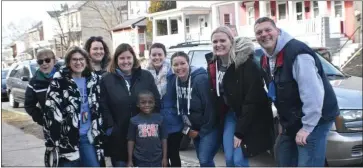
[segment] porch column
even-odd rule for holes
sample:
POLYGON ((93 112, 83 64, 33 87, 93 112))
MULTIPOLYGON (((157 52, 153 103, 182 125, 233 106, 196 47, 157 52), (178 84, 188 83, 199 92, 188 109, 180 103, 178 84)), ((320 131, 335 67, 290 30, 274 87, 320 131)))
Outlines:
POLYGON ((318 1, 319 12, 319 16, 322 17, 326 16, 327 14, 327 7, 328 9, 327 5, 327 1, 318 1))
POLYGON ((183 13, 180 18, 181 18, 181 20, 178 24, 179 32, 178 32, 182 38, 184 42, 186 38, 185 31, 185 14, 183 13))
POLYGON ((293 3, 294 5, 293 1, 288 1, 288 20, 291 21, 297 20, 293 17, 295 16, 294 13, 293 7, 294 9, 293 3))
POLYGON ((152 35, 153 38, 154 40, 157 35, 157 20, 153 18, 152 21, 152 22, 153 27, 152 32, 153 30, 152 35))
POLYGON ((171 26, 170 19, 168 16, 167 21, 167 35, 171 35, 171 26))
POLYGON ((218 8, 215 6, 217 5, 212 5, 212 17, 211 15, 212 20, 211 18, 212 24, 211 23, 212 27, 212 31, 218 27, 219 26, 218 21, 219 20, 218 17, 218 12, 217 14, 218 10, 217 12, 218 8))
POLYGON ((139 43, 140 45, 139 38, 139 33, 138 32, 139 28, 137 25, 134 30, 135 37, 134 35, 135 39, 135 43, 133 45, 135 46, 135 50, 137 58, 140 58, 140 52, 139 43))
POLYGON ((266 1, 259 1, 259 14, 260 16, 258 17, 263 17, 267 16, 266 1))
POLYGON ((241 2, 237 1, 234 2, 235 6, 234 4, 235 10, 235 24, 237 33, 237 37, 240 33, 239 31, 240 23, 241 10, 240 6, 241 2))

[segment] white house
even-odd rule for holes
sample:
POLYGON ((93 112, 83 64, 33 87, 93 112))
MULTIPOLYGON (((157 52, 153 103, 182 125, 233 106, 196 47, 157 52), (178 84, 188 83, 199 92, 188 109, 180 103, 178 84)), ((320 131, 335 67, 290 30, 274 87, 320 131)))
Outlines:
POLYGON ((147 16, 152 20, 153 26, 153 42, 160 42, 169 47, 178 43, 190 41, 202 41, 206 40, 209 41, 212 28, 211 22, 212 18, 210 5, 218 1, 194 1, 191 4, 190 1, 176 1, 176 9, 153 13, 147 16))

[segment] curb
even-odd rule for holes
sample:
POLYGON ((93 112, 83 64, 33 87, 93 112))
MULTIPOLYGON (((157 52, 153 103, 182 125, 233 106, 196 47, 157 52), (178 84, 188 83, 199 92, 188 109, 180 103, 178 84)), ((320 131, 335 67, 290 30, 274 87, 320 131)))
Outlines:
POLYGON ((22 115, 29 116, 26 112, 22 112, 8 109, 3 109, 2 107, 1 111, 4 111, 16 113, 22 115))

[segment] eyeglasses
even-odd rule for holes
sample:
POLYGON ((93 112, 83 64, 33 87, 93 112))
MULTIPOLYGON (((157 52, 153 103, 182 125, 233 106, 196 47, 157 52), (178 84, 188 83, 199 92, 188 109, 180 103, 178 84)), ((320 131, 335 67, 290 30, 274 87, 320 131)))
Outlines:
POLYGON ((41 65, 45 62, 48 63, 52 62, 51 61, 51 58, 47 58, 43 60, 39 59, 37 61, 38 64, 41 65))
POLYGON ((79 61, 80 62, 84 62, 85 60, 85 58, 77 58, 79 59, 76 58, 72 58, 71 61, 75 63, 79 61))

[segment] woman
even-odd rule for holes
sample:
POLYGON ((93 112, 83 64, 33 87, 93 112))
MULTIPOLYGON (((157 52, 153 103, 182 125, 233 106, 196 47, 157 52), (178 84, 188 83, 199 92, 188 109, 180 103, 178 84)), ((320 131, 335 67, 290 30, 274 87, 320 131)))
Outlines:
POLYGON ((60 167, 98 167, 104 164, 104 159, 101 139, 102 135, 101 132, 102 119, 99 110, 100 87, 99 86, 100 76, 96 75, 92 70, 89 57, 86 51, 78 47, 71 47, 65 56, 65 66, 60 69, 54 76, 53 82, 51 81, 47 94, 45 109, 46 113, 45 118, 45 136, 47 143, 59 150, 60 155, 59 164, 60 167))
POLYGON ((252 41, 246 38, 237 38, 235 41, 229 28, 224 26, 218 28, 213 32, 211 37, 213 45, 213 52, 206 55, 208 65, 209 81, 212 91, 214 102, 218 111, 218 115, 224 125, 223 138, 223 142, 226 164, 227 167, 234 167, 249 166, 247 157, 259 154, 271 148, 273 144, 273 128, 272 119, 273 119, 271 107, 264 89, 264 83, 261 77, 259 68, 253 59, 254 47, 252 41))
POLYGON ((84 48, 89 54, 91 59, 91 63, 95 73, 99 75, 102 75, 106 70, 108 64, 110 60, 110 54, 109 49, 107 45, 103 40, 101 36, 96 37, 92 36, 86 42, 84 48))
POLYGON ((218 128, 215 122, 215 112, 214 107, 210 99, 208 77, 206 70, 201 68, 190 67, 188 54, 182 52, 177 52, 172 55, 171 60, 173 71, 177 77, 175 85, 177 100, 177 113, 182 116, 184 124, 183 133, 193 139, 199 161, 201 167, 215 167, 214 157, 217 152, 220 145, 218 140, 219 133, 218 128))
POLYGON ((104 119, 104 126, 107 131, 105 132, 109 137, 109 142, 105 145, 110 152, 112 165, 115 167, 125 167, 128 159, 127 146, 127 134, 130 118, 136 115, 137 109, 136 102, 137 104, 137 96, 140 91, 147 90, 151 91, 155 96, 156 104, 155 111, 160 111, 160 96, 157 88, 154 82, 154 79, 150 72, 141 69, 139 62, 132 47, 128 44, 123 43, 116 48, 115 53, 109 65, 108 71, 104 74, 100 84, 101 90, 102 90, 100 104, 101 102, 101 109, 104 119))
POLYGON ((167 126, 168 137, 167 142, 168 150, 167 154, 169 162, 169 166, 174 167, 181 167, 181 162, 179 153, 180 145, 183 135, 181 131, 183 127, 181 116, 177 115, 177 112, 175 108, 175 86, 172 85, 175 84, 175 76, 172 72, 171 67, 169 63, 165 61, 166 55, 166 49, 164 45, 160 43, 154 43, 150 48, 150 58, 148 64, 146 68, 153 76, 161 98, 161 114, 164 118, 166 122, 167 126))
POLYGON ((27 113, 32 117, 33 121, 37 123, 42 126, 44 121, 43 122, 43 117, 44 113, 43 113, 42 109, 44 109, 46 98, 46 93, 51 80, 52 80, 53 76, 60 66, 59 64, 56 64, 55 56, 52 50, 48 49, 43 49, 37 53, 36 57, 39 68, 35 73, 35 74, 30 81, 26 89, 24 107, 27 113), (38 102, 40 106, 37 106, 38 102))

